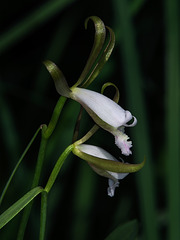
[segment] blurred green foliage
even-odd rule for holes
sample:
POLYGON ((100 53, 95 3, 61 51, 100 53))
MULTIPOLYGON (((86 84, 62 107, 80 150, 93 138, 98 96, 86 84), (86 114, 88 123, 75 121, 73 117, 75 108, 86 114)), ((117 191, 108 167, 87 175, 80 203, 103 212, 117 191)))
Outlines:
MULTIPOLYGON (((6 1, 1 3, 0 16, 0 142, 0 191, 1 193, 9 176, 28 143, 39 126, 43 123, 48 123, 55 105, 59 97, 55 89, 52 79, 42 63, 45 59, 49 59, 57 64, 63 72, 70 86, 76 82, 85 64, 92 46, 94 34, 93 24, 89 24, 88 29, 84 30, 84 21, 88 16, 97 15, 109 26, 114 30, 116 37, 116 44, 111 57, 101 73, 91 87, 96 91, 100 91, 102 84, 107 81, 111 81, 117 85, 120 91, 120 104, 123 108, 128 109, 138 118, 138 126, 129 130, 129 134, 133 140, 133 155, 123 160, 131 162, 142 161, 145 155, 147 162, 146 166, 141 172, 130 175, 120 183, 114 198, 109 198, 106 193, 107 185, 107 179, 97 176, 86 163, 72 155, 66 161, 57 180, 48 197, 48 206, 46 239, 71 239, 75 240, 88 239, 104 239, 118 226, 134 219, 138 220, 139 229, 138 238, 144 240, 167 239, 172 240, 180 238, 179 228, 180 222, 179 204, 180 200, 180 173, 179 161, 180 131, 179 127, 180 113, 179 83, 180 79, 179 66, 180 62, 179 39, 179 4, 177 0, 155 1, 132 0, 84 1, 80 0, 26 1, 6 1)), ((40 185, 44 186, 55 163, 62 151, 71 143, 74 127, 80 106, 69 99, 59 120, 58 125, 48 144, 40 185)), ((39 146, 40 138, 37 138, 18 170, 9 189, 0 209, 0 214, 28 191, 31 185, 39 146)), ((38 196, 33 207, 24 239, 38 239, 40 212, 40 200, 38 196)), ((112 136, 100 129, 89 142, 99 145, 116 156, 120 157, 120 152, 114 144, 114 140, 112 136)), ((16 239, 17 231, 21 217, 21 213, 0 231, 0 239, 16 239)), ((81 127, 81 137, 89 130, 94 123, 84 111, 81 127)))

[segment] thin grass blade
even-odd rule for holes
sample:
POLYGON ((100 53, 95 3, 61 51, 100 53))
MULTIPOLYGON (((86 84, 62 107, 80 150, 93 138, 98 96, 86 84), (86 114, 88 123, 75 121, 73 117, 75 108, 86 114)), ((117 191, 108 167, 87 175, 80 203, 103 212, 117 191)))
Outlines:
POLYGON ((165 19, 166 33, 165 37, 166 43, 166 65, 165 69, 166 83, 166 92, 165 99, 166 111, 165 115, 166 119, 166 161, 167 177, 166 182, 168 209, 168 239, 180 239, 180 198, 180 6, 178 0, 170 1, 172 0, 165 0, 165 19))
POLYGON ((24 158, 29 149, 34 141, 40 130, 40 127, 36 132, 33 137, 24 151, 15 167, 10 176, 5 186, 0 198, 0 206, 2 202, 6 192, 12 180, 12 179, 14 176, 20 164, 24 158))
POLYGON ((4 226, 13 218, 30 202, 40 193, 43 191, 44 191, 42 187, 37 187, 33 189, 26 194, 15 203, 3 213, 0 216, 0 229, 4 226))

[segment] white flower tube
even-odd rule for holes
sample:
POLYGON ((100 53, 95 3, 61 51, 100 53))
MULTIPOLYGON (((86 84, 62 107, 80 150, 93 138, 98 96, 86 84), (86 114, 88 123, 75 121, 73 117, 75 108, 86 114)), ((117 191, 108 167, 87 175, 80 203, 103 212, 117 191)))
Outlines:
MULTIPOLYGON (((109 186, 107 190, 109 196, 113 197, 114 196, 115 188, 119 186, 119 182, 118 180, 122 179, 128 175, 130 173, 118 173, 105 170, 101 169, 90 163, 89 164, 95 172, 102 176, 109 178, 108 180, 109 186)), ((91 145, 83 144, 76 146, 77 149, 83 153, 90 155, 88 156, 93 156, 95 157, 104 159, 108 160, 117 161, 118 163, 118 160, 109 153, 103 149, 99 147, 91 145)))
POLYGON ((70 97, 78 102, 83 106, 93 119, 99 126, 113 134, 115 137, 115 142, 117 146, 121 149, 122 153, 123 154, 127 156, 128 155, 132 153, 130 149, 132 146, 132 142, 127 140, 130 138, 124 133, 124 127, 131 127, 136 125, 137 121, 136 119, 129 111, 125 110, 112 100, 102 94, 89 90, 81 88, 74 88, 70 94, 70 97), (133 122, 129 125, 128 122, 133 119, 133 122))

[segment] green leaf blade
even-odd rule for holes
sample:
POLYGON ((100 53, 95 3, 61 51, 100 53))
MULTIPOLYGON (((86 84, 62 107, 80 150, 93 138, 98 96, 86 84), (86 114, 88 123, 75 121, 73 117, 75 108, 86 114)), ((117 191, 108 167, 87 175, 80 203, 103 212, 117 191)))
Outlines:
POLYGON ((3 213, 0 216, 0 229, 4 226, 13 218, 30 202, 40 193, 45 190, 41 187, 37 187, 33 189, 32 189, 10 207, 3 213))

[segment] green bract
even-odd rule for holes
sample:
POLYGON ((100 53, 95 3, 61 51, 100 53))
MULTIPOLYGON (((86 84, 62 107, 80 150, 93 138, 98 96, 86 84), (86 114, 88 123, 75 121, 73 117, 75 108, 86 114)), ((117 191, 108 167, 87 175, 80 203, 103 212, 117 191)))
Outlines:
POLYGON ((139 164, 132 164, 120 162, 108 152, 101 148, 96 146, 84 144, 78 145, 74 144, 75 146, 73 149, 73 153, 82 159, 88 162, 95 172, 102 176, 109 178, 109 182, 108 193, 109 196, 114 196, 114 192, 115 188, 119 186, 119 181, 117 180, 122 179, 130 173, 135 172, 141 169, 144 165, 145 161, 139 164))

